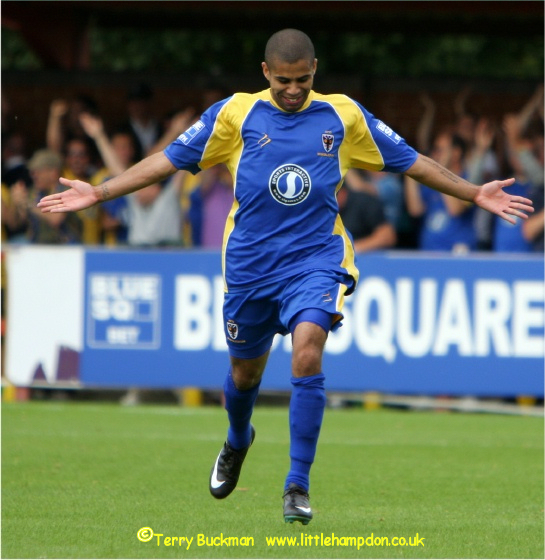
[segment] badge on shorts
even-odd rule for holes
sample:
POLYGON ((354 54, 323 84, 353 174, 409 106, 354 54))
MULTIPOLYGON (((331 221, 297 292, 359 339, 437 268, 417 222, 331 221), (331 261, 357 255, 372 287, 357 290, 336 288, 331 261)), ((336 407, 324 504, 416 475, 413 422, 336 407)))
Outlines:
POLYGON ((238 335, 238 326, 235 322, 231 321, 227 321, 226 326, 227 326, 227 330, 230 338, 234 340, 237 339, 238 335))

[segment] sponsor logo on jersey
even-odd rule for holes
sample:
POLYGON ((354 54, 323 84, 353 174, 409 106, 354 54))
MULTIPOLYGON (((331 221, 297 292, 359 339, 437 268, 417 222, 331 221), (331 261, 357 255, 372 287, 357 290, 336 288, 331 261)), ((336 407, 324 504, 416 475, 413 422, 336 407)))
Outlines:
POLYGON ((238 325, 234 322, 229 320, 226 324, 229 336, 232 340, 236 340, 238 336, 238 325))
POLYGON ((272 195, 279 203, 286 205, 295 205, 300 203, 308 197, 311 189, 311 180, 307 171, 303 168, 295 164, 284 164, 274 170, 269 179, 269 188, 272 195))
POLYGON ((200 120, 199 120, 177 138, 185 145, 189 144, 205 127, 204 123, 200 120))
POLYGON ((378 121, 376 128, 386 136, 393 142, 398 145, 401 140, 401 137, 396 133, 389 127, 384 123, 382 121, 378 121))
POLYGON ((328 131, 327 131, 322 134, 322 141, 323 147, 326 153, 330 153, 332 149, 334 144, 334 135, 328 131))

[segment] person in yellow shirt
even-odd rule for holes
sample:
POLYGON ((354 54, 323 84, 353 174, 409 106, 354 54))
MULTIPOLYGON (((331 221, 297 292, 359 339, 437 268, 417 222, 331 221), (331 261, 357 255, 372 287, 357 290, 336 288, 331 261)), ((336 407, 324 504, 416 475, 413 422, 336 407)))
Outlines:
MULTIPOLYGON (((73 180, 78 179, 89 183, 93 185, 98 185, 105 179, 104 175, 96 172, 92 165, 91 150, 90 144, 86 140, 79 138, 73 138, 67 142, 65 150, 65 166, 63 172, 63 177, 68 177, 73 180)), ((83 229, 82 242, 85 244, 96 245, 101 243, 101 229, 100 225, 101 217, 101 211, 97 206, 80 212, 80 216, 83 222, 83 229)))

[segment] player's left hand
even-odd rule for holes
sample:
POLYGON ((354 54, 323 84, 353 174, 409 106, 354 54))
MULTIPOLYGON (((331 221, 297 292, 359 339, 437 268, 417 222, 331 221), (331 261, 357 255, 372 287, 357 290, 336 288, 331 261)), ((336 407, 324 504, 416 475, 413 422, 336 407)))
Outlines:
POLYGON ((535 212, 531 200, 520 196, 510 195, 502 189, 511 186, 515 181, 514 177, 503 181, 496 180, 481 186, 474 200, 475 204, 484 209, 499 216, 511 224, 515 224, 516 220, 513 216, 523 219, 528 219, 527 213, 535 212))

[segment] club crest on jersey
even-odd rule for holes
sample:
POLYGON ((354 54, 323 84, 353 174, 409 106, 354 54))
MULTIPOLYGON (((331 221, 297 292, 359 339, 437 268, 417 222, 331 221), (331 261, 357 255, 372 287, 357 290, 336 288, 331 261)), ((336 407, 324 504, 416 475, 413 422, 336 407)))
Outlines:
POLYGON ((236 340, 238 336, 238 326, 235 322, 231 321, 227 321, 226 325, 229 336, 231 339, 236 340))
POLYGON ((332 149, 334 144, 334 135, 328 132, 326 132, 322 134, 322 141, 323 147, 326 153, 330 153, 332 149))
POLYGON ((295 164, 285 164, 275 169, 272 173, 269 180, 269 188, 271 193, 275 200, 284 205, 295 205, 300 203, 308 197, 311 189, 311 181, 310 176, 305 169, 295 164))

